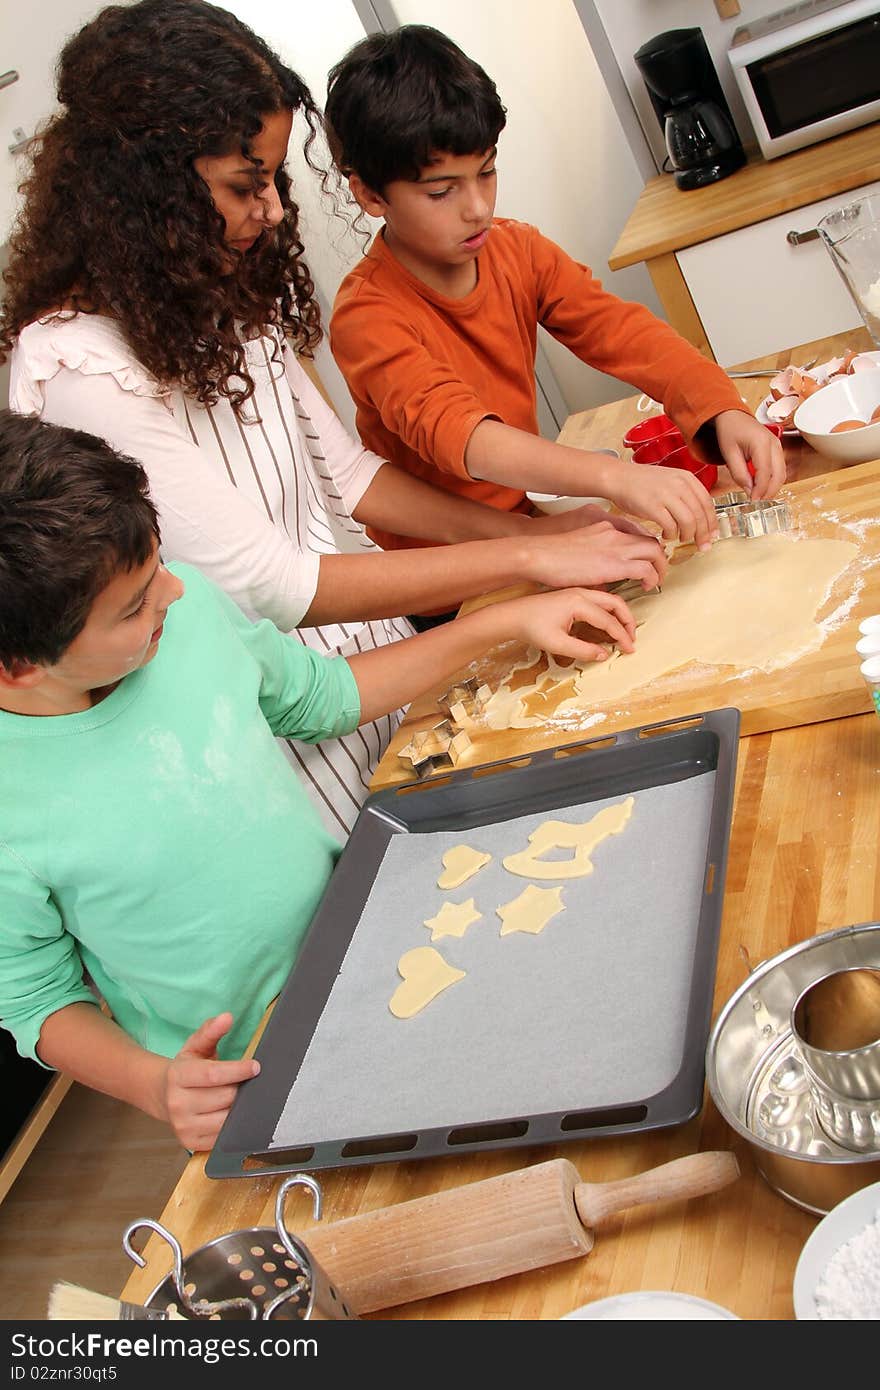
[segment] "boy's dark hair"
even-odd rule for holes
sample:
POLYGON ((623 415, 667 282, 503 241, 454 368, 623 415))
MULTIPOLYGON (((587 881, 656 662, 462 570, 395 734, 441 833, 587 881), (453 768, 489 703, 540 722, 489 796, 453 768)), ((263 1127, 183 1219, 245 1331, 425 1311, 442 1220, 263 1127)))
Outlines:
POLYGON ((465 156, 491 150, 506 122, 506 111, 489 76, 445 35, 428 25, 405 25, 392 32, 373 34, 354 46, 330 71, 325 116, 329 146, 336 165, 343 177, 355 172, 371 190, 382 193, 388 183, 398 179, 415 180, 438 152, 465 156))
POLYGON ((0 662, 8 669, 17 661, 47 665, 56 663, 86 623, 93 601, 116 572, 128 571, 146 563, 159 536, 157 514, 148 494, 146 474, 138 462, 116 452, 104 441, 88 433, 1 411, 0 416, 0 662))

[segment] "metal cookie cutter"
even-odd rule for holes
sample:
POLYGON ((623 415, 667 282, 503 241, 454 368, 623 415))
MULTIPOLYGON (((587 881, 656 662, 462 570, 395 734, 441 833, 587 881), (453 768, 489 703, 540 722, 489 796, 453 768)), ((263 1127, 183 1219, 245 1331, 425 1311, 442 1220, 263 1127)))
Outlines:
POLYGON ((662 586, 658 584, 649 590, 645 590, 640 580, 632 579, 615 581, 605 586, 607 591, 617 594, 627 603, 631 603, 635 600, 640 598, 654 595, 662 592, 662 586))
POLYGON ((720 539, 755 537, 792 530, 793 522, 790 507, 782 500, 763 500, 751 502, 746 492, 729 492, 714 499, 720 539))
POLYGON ((410 762, 415 773, 421 779, 436 773, 456 766, 462 755, 472 746, 467 732, 460 729, 456 731, 451 721, 446 719, 426 730, 416 731, 409 743, 399 750, 398 756, 402 760, 410 762))
POLYGON ((454 722, 461 721, 462 717, 473 717, 491 697, 492 692, 488 685, 478 683, 476 678, 470 677, 450 687, 438 700, 438 705, 449 717, 454 722))
POLYGON ((145 1258, 131 1246, 132 1233, 145 1226, 165 1239, 174 1254, 173 1270, 151 1292, 145 1306, 163 1312, 172 1308, 191 1319, 310 1320, 352 1319, 356 1317, 303 1243, 288 1232, 283 1218, 286 1193, 299 1184, 313 1192, 315 1219, 321 1216, 321 1189, 307 1174, 296 1174, 283 1181, 276 1198, 274 1228, 251 1228, 224 1235, 199 1247, 184 1260, 179 1242, 162 1224, 145 1218, 134 1222, 124 1231, 123 1246, 132 1261, 144 1268, 145 1258))

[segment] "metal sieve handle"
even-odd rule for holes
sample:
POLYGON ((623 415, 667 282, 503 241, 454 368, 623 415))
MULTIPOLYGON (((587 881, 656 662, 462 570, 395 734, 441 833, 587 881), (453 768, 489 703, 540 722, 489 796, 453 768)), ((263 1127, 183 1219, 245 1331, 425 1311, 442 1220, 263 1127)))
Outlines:
POLYGON ((179 1303, 193 1318, 201 1319, 231 1309, 245 1309, 252 1321, 259 1317, 257 1306, 248 1296, 210 1302, 206 1300, 192 1302, 185 1288, 182 1249, 176 1238, 169 1230, 153 1219, 145 1218, 132 1222, 124 1231, 122 1242, 126 1254, 141 1268, 146 1268, 147 1259, 131 1244, 133 1233, 142 1228, 148 1228, 165 1240, 172 1250, 174 1263, 171 1276, 179 1303))

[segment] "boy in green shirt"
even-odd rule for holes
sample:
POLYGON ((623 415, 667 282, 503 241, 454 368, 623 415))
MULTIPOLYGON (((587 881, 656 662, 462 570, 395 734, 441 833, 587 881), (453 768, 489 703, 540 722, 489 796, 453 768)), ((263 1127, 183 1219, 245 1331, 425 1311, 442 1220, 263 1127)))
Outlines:
POLYGON ((324 658, 265 621, 254 624, 193 568, 161 564, 158 523, 141 466, 88 434, 1 412, 0 417, 0 893, 0 1017, 22 1053, 168 1121, 191 1150, 211 1148, 241 1082, 256 1074, 259 1064, 241 1057, 266 1007, 284 983, 339 854, 275 741, 278 734, 318 742, 409 702, 504 638, 517 638, 562 655, 601 660, 606 649, 571 635, 572 624, 585 621, 630 652, 634 623, 621 599, 603 592, 568 590, 492 605, 433 632, 350 658, 324 658))

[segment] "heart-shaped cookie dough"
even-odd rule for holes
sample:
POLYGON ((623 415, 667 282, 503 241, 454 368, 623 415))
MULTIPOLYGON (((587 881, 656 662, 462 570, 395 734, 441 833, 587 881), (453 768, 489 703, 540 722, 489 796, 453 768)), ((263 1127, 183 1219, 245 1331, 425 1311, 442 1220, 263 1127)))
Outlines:
POLYGON ((389 1009, 395 1017, 405 1019, 414 1016, 444 990, 465 976, 467 972, 451 967, 433 947, 418 947, 405 952, 399 960, 397 968, 403 982, 396 989, 389 1003, 389 1009))

